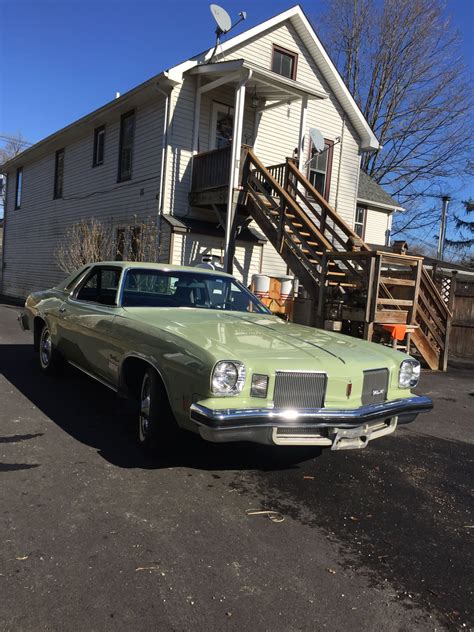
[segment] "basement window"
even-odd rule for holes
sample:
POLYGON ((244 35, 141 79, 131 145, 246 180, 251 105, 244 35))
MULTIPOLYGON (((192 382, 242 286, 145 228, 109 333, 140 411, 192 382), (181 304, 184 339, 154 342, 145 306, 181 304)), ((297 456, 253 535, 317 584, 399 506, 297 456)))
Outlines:
POLYGON ((296 72, 298 55, 279 46, 273 44, 272 65, 272 71, 280 75, 288 78, 294 80, 296 79, 296 72))
POLYGON ((95 167, 104 164, 105 138, 105 126, 101 126, 94 130, 94 146, 93 163, 93 167, 95 167))
POLYGON ((15 209, 19 209, 21 206, 22 195, 23 173, 23 168, 21 167, 16 170, 16 179, 15 202, 15 209))

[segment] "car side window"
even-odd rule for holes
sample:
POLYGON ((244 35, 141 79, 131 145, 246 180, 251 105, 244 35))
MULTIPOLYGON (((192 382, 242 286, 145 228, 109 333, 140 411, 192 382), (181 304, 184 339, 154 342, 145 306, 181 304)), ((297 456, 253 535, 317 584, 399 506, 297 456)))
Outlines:
POLYGON ((97 303, 111 306, 116 305, 116 298, 121 272, 120 268, 95 268, 78 290, 75 296, 77 300, 97 303))

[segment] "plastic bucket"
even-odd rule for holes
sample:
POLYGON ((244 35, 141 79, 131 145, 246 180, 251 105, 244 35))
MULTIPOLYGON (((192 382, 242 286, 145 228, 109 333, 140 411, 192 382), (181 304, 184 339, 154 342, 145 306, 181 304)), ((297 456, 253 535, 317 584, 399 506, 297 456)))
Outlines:
POLYGON ((280 292, 281 298, 283 300, 289 299, 288 298, 293 295, 293 291, 294 277, 286 275, 282 276, 277 277, 281 284, 281 288, 280 292))
POLYGON ((260 274, 255 274, 252 276, 252 280, 253 290, 255 295, 260 298, 266 298, 269 296, 270 284, 270 277, 266 275, 260 274))

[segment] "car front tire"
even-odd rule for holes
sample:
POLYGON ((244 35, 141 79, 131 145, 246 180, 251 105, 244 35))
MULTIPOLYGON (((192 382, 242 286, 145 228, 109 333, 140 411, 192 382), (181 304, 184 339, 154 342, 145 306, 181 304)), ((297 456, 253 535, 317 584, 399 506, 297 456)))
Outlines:
POLYGON ((39 341, 39 361, 42 372, 48 375, 56 375, 59 371, 62 365, 62 359, 59 353, 55 348, 52 341, 51 333, 48 326, 45 324, 42 329, 39 341))
POLYGON ((144 373, 141 385, 139 405, 138 424, 138 437, 139 443, 146 451, 163 454, 170 450, 178 438, 179 430, 173 415, 165 388, 159 376, 152 368, 148 368, 144 373))

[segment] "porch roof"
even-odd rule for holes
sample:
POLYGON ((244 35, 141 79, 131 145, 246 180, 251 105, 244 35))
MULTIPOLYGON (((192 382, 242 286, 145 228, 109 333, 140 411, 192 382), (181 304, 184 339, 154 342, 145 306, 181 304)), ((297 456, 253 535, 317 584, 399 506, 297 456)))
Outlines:
POLYGON ((306 85, 278 74, 274 72, 243 59, 237 59, 228 61, 202 64, 196 66, 189 70, 188 74, 200 76, 202 80, 208 79, 209 87, 215 80, 216 86, 231 82, 237 83, 244 74, 251 74, 249 81, 249 91, 254 85, 259 97, 271 101, 301 98, 305 96, 309 99, 327 99, 328 95, 325 91, 309 89, 306 85))

